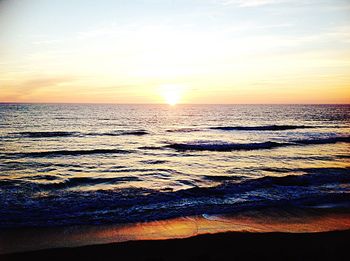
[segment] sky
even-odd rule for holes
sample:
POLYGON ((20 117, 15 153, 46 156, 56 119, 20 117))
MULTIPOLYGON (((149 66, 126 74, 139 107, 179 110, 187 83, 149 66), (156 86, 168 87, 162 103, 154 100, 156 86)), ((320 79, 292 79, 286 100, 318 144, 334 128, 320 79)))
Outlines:
POLYGON ((143 0, 0 0, 0 102, 156 103, 230 104, 273 103, 350 103, 350 0, 143 0))

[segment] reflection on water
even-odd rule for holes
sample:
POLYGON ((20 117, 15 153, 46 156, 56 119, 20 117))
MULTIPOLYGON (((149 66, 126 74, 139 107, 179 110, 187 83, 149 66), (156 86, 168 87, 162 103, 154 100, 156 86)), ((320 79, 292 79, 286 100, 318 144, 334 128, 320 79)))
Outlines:
POLYGON ((237 105, 233 106, 213 105, 182 105, 173 107, 160 105, 4 105, 0 106, 0 227, 121 223, 154 220, 181 216, 238 212, 266 207, 290 206, 304 208, 325 206, 329 209, 349 209, 349 154, 350 106, 334 105, 293 106, 289 105, 237 105))
POLYGON ((350 213, 324 213, 316 211, 285 210, 275 209, 269 209, 264 211, 256 211, 244 212, 239 214, 223 215, 209 215, 186 217, 142 223, 127 224, 119 225, 81 226, 73 226, 54 228, 27 228, 19 230, 5 230, 0 236, 0 254, 14 252, 35 250, 53 248, 72 247, 130 241, 133 240, 159 240, 179 238, 186 238, 202 234, 226 232, 251 232, 255 233, 272 232, 304 233, 321 232, 339 230, 346 230, 350 229, 350 213))

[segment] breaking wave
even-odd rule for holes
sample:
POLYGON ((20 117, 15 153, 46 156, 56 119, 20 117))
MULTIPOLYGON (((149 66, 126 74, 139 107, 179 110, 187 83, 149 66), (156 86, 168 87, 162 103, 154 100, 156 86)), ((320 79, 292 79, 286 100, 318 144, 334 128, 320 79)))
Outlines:
POLYGON ((273 142, 251 143, 244 144, 234 143, 215 142, 205 143, 199 143, 195 142, 193 143, 176 143, 167 145, 164 147, 171 148, 177 150, 184 151, 188 150, 203 151, 227 151, 246 150, 250 150, 269 149, 282 146, 284 145, 281 143, 273 142))
POLYGON ((6 182, 16 182, 12 180, 2 180, 1 184, 3 188, 0 192, 0 196, 5 199, 0 206, 0 227, 47 226, 82 224, 97 224, 135 222, 141 221, 156 220, 173 217, 193 215, 229 213, 267 207, 299 207, 306 208, 321 204, 326 204, 330 202, 335 206, 348 206, 350 202, 348 189, 346 185, 350 183, 350 173, 349 168, 304 169, 305 175, 290 175, 278 177, 269 176, 253 179, 244 178, 225 181, 219 185, 212 187, 195 187, 175 191, 169 190, 157 190, 138 188, 117 189, 111 190, 83 191, 65 190, 69 187, 107 182, 112 183, 130 181, 132 177, 94 178, 74 178, 65 180, 53 185, 46 184, 37 187, 38 191, 52 189, 52 193, 49 197, 39 194, 34 198, 22 196, 27 194, 25 190, 28 185, 22 182, 17 188, 17 193, 6 194, 7 190, 6 182), (335 189, 333 184, 345 184, 335 189))
POLYGON ((143 130, 131 130, 129 131, 116 131, 112 132, 96 133, 88 133, 84 135, 93 136, 128 136, 141 136, 149 134, 147 131, 143 130))
POLYGON ((210 127, 210 129, 221 130, 229 131, 233 130, 244 131, 276 131, 287 130, 302 129, 317 128, 317 126, 294 125, 293 125, 268 125, 264 126, 224 126, 210 127))
POLYGON ((251 150, 271 149, 280 147, 293 146, 313 145, 324 144, 334 144, 340 142, 350 143, 350 137, 329 137, 331 138, 315 139, 307 139, 293 140, 286 142, 277 142, 269 141, 257 143, 239 143, 217 142, 198 142, 178 143, 174 143, 166 145, 163 147, 174 149, 180 151, 224 151, 222 152, 228 151, 251 150))
POLYGON ((59 137, 63 137, 76 136, 80 133, 79 132, 75 132, 59 131, 42 131, 38 132, 17 132, 12 134, 23 136, 21 137, 36 138, 44 138, 59 137))
POLYGON ((17 132, 12 133, 10 134, 14 135, 26 138, 44 138, 65 137, 74 137, 95 136, 119 136, 128 135, 133 136, 140 136, 149 134, 147 131, 143 130, 116 130, 118 131, 104 132, 90 132, 86 133, 80 132, 71 131, 73 132, 63 131, 47 131, 25 132, 17 132))

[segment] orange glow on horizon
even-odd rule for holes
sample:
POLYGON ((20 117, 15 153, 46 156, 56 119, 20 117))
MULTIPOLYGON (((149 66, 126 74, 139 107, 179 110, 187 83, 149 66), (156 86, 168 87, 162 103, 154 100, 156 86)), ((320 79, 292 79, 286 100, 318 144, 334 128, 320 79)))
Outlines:
POLYGON ((350 103, 350 44, 348 6, 342 1, 315 3, 296 0, 292 8, 290 1, 214 1, 210 0, 181 2, 169 9, 168 2, 135 4, 133 0, 122 4, 118 1, 101 1, 98 6, 101 12, 95 12, 95 5, 87 5, 82 1, 62 0, 56 3, 41 1, 32 5, 19 1, 0 1, 0 18, 3 29, 0 35, 1 50, 0 55, 0 102, 117 103, 176 104, 180 103, 197 104, 346 104, 350 103), (190 87, 183 91, 179 85, 170 83, 179 83, 190 87), (302 14, 310 20, 294 20, 302 14), (159 86, 163 86, 167 90, 158 90, 159 86), (271 10, 261 9, 273 6, 271 10))

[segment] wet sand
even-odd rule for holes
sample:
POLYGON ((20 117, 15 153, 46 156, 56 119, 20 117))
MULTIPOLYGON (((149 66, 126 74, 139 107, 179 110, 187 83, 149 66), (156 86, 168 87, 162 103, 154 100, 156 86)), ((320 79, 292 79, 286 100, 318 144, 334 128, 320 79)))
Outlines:
POLYGON ((350 237, 350 230, 346 231, 309 233, 269 233, 231 232, 208 235, 201 235, 184 239, 158 240, 131 241, 127 242, 88 246, 84 247, 54 249, 0 256, 2 260, 88 260, 346 260, 348 255, 348 244, 350 237))
POLYGON ((66 258, 85 258, 89 260, 115 259, 120 260, 231 260, 235 259, 244 260, 252 258, 280 260, 341 260, 342 254, 346 254, 346 250, 350 237, 350 213, 328 213, 320 214, 317 210, 313 215, 279 210, 272 210, 263 212, 251 212, 238 215, 203 216, 189 217, 135 224, 100 226, 30 229, 2 230, 0 237, 0 260, 22 260, 30 257, 36 260, 60 260, 66 258))

